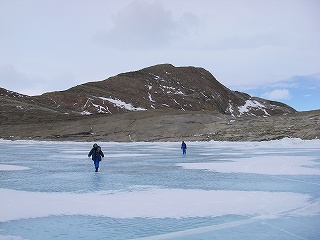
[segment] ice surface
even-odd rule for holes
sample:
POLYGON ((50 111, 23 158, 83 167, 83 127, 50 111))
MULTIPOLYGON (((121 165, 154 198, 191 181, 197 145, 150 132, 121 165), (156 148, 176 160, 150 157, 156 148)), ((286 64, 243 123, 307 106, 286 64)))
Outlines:
POLYGON ((297 139, 285 139, 280 141, 262 142, 187 142, 188 148, 186 157, 182 155, 179 142, 153 143, 99 143, 106 156, 101 163, 101 171, 95 174, 92 160, 86 156, 94 143, 15 141, 0 140, 0 240, 31 239, 266 239, 320 239, 319 227, 320 223, 320 140, 304 141, 297 139))
POLYGON ((310 197, 308 195, 295 193, 244 191, 221 191, 211 190, 212 191, 192 189, 191 190, 179 189, 160 189, 152 188, 147 190, 136 190, 121 192, 108 191, 104 192, 86 193, 79 194, 71 193, 53 193, 27 192, 5 189, 0 189, 0 196, 7 196, 0 201, 0 211, 1 213, 0 222, 12 220, 40 217, 46 217, 52 215, 90 215, 103 216, 115 218, 137 218, 141 217, 154 218, 175 218, 198 217, 216 217, 230 214, 239 215, 264 216, 273 216, 288 211, 302 208, 308 206, 310 197), (94 200, 95 204, 87 205, 94 200))
POLYGON ((320 164, 315 161, 319 159, 316 157, 292 156, 261 156, 257 157, 243 158, 238 159, 233 162, 220 162, 198 163, 181 163, 176 165, 181 166, 187 169, 203 169, 212 171, 216 171, 226 173, 234 173, 238 172, 245 173, 254 173, 259 174, 280 175, 320 175, 320 168, 310 168, 313 166, 317 166, 320 164))
POLYGON ((0 164, 0 171, 9 171, 22 170, 26 170, 31 168, 21 166, 11 165, 4 164, 0 164))

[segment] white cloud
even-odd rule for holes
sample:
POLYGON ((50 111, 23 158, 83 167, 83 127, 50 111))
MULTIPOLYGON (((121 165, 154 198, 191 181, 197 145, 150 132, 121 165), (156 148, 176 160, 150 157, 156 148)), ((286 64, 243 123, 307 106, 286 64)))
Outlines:
POLYGON ((277 89, 270 92, 267 92, 262 95, 263 98, 274 100, 287 100, 291 99, 292 96, 291 95, 289 90, 285 89, 277 89))
POLYGON ((74 85, 76 84, 74 77, 71 73, 65 72, 55 73, 52 77, 49 73, 46 77, 36 76, 30 76, 19 70, 13 65, 8 64, 6 65, 0 65, 0 87, 4 88, 8 90, 28 95, 39 95, 45 92, 63 90, 70 87, 69 84, 74 85))
POLYGON ((184 13, 178 20, 174 19, 171 11, 164 9, 163 5, 159 2, 150 2, 139 0, 130 3, 117 14, 113 19, 113 27, 106 31, 100 31, 96 36, 96 40, 97 40, 107 46, 114 47, 121 49, 141 49, 145 50, 151 48, 158 49, 171 44, 189 34, 190 30, 198 23, 198 17, 190 13, 184 13))
POLYGON ((8 90, 15 91, 19 93, 27 94, 32 95, 43 90, 42 85, 41 87, 41 83, 44 80, 38 77, 30 77, 23 73, 17 70, 13 65, 7 64, 5 65, 0 65, 0 86, 8 90))

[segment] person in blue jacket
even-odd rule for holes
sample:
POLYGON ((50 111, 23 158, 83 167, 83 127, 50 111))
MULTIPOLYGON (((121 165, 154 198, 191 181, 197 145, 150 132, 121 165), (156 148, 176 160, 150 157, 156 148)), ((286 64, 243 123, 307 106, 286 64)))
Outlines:
POLYGON ((181 145, 182 153, 185 154, 186 154, 186 151, 187 147, 185 142, 183 140, 181 145))
POLYGON ((96 172, 98 172, 99 167, 99 163, 100 163, 102 157, 104 157, 104 153, 102 151, 100 146, 99 146, 95 143, 93 146, 93 147, 90 152, 89 151, 88 157, 92 156, 92 160, 94 161, 95 171, 96 172))

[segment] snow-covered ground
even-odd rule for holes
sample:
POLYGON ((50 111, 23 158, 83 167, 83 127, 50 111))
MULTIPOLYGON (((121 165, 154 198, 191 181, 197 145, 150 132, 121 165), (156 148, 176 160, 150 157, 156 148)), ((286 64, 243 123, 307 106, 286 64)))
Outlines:
POLYGON ((297 139, 285 139, 271 142, 189 142, 186 156, 181 154, 180 143, 175 142, 159 143, 99 143, 106 156, 101 163, 100 172, 95 173, 93 164, 87 155, 93 143, 57 142, 14 141, 0 140, 0 240, 37 239, 204 239, 320 239, 320 140, 304 141, 297 139))

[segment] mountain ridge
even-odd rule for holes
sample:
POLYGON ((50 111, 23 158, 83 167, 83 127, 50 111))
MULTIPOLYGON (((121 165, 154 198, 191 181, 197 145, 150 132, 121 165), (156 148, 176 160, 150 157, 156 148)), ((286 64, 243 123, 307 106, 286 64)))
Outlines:
POLYGON ((297 111, 291 107, 282 103, 251 96, 245 93, 230 90, 222 84, 207 70, 197 67, 176 67, 170 64, 160 64, 135 71, 123 73, 108 78, 104 80, 81 84, 63 91, 48 92, 37 96, 28 96, 0 88, 1 103, 0 108, 1 133, 0 138, 29 139, 48 139, 77 140, 81 139, 87 141, 95 137, 102 140, 116 141, 118 136, 120 141, 130 140, 129 135, 138 141, 165 140, 183 137, 196 140, 264 140, 288 137, 299 137, 307 139, 320 138, 317 116, 318 112, 308 112, 306 116, 312 115, 312 120, 296 117, 297 111), (283 123, 275 123, 271 118, 289 122, 294 125, 293 119, 301 121, 301 126, 308 126, 311 130, 305 134, 302 127, 293 128, 289 131, 276 130, 272 136, 272 128, 283 123), (252 129, 252 122, 259 122, 260 127, 263 131, 252 129), (99 131, 93 130, 95 126, 94 122, 101 122, 99 131), (168 126, 168 132, 162 131, 160 126, 168 126), (238 132, 231 129, 234 127, 242 129, 238 132), (181 128, 179 124, 189 129, 188 131, 181 128), (183 117, 193 119, 189 121, 183 117), (170 119, 177 119, 176 123, 170 119), (264 125, 268 125, 266 130, 264 125))
POLYGON ((293 108, 282 103, 271 101, 264 99, 253 97, 245 93, 230 90, 219 82, 216 79, 212 74, 203 68, 189 67, 175 67, 170 64, 162 64, 141 69, 141 70, 124 73, 119 74, 101 81, 91 82, 85 83, 68 89, 63 91, 50 92, 37 96, 29 97, 35 103, 41 104, 51 109, 67 113, 94 114, 100 113, 113 114, 130 111, 135 111, 155 109, 162 110, 179 109, 185 111, 217 111, 224 114, 230 114, 236 116, 246 115, 259 116, 267 116, 297 112, 293 108))

